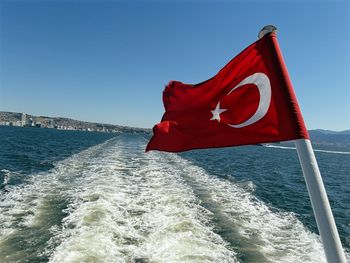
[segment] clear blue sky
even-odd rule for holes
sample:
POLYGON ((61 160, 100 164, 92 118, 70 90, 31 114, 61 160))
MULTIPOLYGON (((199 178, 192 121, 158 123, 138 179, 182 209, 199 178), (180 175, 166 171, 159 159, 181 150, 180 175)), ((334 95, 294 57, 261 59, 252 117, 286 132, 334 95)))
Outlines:
POLYGON ((170 80, 177 80, 187 83, 201 82, 211 77, 232 58, 257 39, 257 33, 266 24, 277 25, 280 44, 308 129, 319 128, 337 130, 350 129, 350 1, 116 1, 0 1, 0 111, 25 112, 36 115, 61 116, 83 120, 150 128, 161 119, 163 108, 161 97, 164 86, 170 80))

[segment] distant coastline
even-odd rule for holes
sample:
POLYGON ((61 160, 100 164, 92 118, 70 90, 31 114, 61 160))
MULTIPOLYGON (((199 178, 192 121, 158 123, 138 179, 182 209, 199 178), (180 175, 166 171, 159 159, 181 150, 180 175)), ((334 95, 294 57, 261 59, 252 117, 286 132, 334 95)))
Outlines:
MULTIPOLYGON (((62 130, 72 130, 98 132, 119 133, 141 133, 152 134, 152 129, 139 128, 117 125, 110 124, 81 121, 63 117, 59 117, 37 116, 24 113, 0 111, 0 126, 36 127, 39 128, 50 128, 62 130)), ((313 144, 341 147, 350 147, 350 130, 340 131, 335 131, 318 129, 308 131, 313 144)), ((289 142, 283 142, 284 145, 289 145, 289 142)))
POLYGON ((138 128, 118 125, 90 122, 75 120, 70 118, 60 117, 37 116, 24 113, 0 111, 0 126, 32 127, 35 128, 49 128, 63 130, 73 130, 95 132, 121 133, 125 132, 140 133, 150 133, 151 129, 138 128))

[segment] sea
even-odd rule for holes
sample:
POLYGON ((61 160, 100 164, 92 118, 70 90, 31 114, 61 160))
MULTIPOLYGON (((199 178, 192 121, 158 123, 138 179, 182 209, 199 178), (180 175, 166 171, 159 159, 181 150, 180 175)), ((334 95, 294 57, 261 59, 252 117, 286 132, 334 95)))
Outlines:
MULTIPOLYGON (((133 262, 137 263, 168 262, 326 262, 296 151, 293 147, 275 145, 234 147, 227 148, 189 151, 184 153, 144 152, 150 136, 146 134, 121 133, 116 134, 31 128, 7 127, 1 126, 0 131, 0 263, 21 262, 107 262, 133 262)), ((350 241, 350 149, 343 147, 339 149, 314 146, 316 155, 330 201, 343 246, 349 261, 350 241)))

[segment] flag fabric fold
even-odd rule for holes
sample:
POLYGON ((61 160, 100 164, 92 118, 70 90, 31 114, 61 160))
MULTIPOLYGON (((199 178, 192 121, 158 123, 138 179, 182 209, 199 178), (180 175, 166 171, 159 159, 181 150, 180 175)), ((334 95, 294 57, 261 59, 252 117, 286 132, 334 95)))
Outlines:
POLYGON ((291 140, 303 138, 309 138, 292 86, 291 82, 280 51, 275 33, 269 33, 249 46, 227 64, 213 78, 198 84, 186 84, 176 81, 171 81, 166 87, 163 93, 163 100, 165 112, 160 123, 153 127, 153 136, 147 146, 146 151, 155 150, 177 152, 195 149, 233 146, 291 140))

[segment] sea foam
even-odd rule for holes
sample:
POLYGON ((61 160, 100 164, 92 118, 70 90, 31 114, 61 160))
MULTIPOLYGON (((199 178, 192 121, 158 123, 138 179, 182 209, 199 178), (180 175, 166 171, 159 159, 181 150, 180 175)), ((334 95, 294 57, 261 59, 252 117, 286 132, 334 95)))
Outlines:
POLYGON ((318 236, 307 229, 293 213, 276 209, 256 198, 253 192, 255 188, 253 181, 244 185, 209 174, 204 169, 177 155, 157 152, 144 153, 145 142, 141 137, 119 136, 99 145, 92 147, 55 164, 55 168, 48 172, 32 175, 25 185, 9 188, 1 198, 0 209, 0 254, 6 256, 6 262, 13 262, 43 260, 53 262, 304 262, 325 262, 322 246, 318 236), (27 243, 16 244, 18 238, 27 243))

